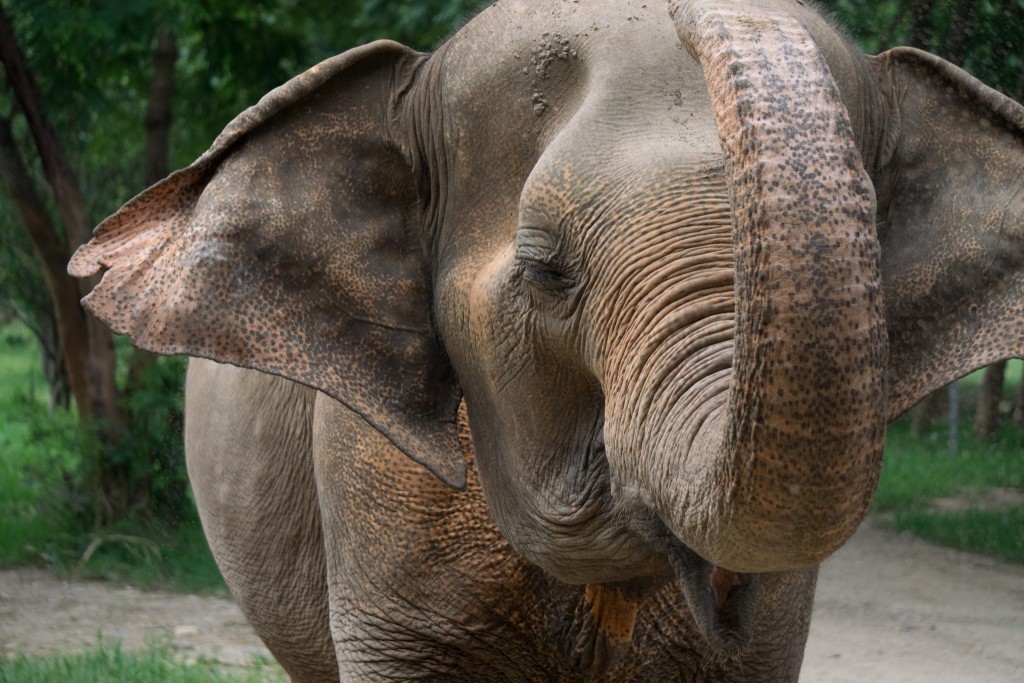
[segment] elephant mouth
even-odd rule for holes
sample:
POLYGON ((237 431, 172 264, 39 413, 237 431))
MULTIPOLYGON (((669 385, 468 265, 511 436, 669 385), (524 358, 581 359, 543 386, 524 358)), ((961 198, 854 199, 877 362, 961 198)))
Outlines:
POLYGON ((754 604, 757 597, 759 573, 740 573, 715 565, 701 557, 678 541, 674 541, 669 560, 676 575, 676 580, 685 597, 697 629, 713 649, 728 656, 736 656, 749 643, 754 632, 754 604))
MULTIPOLYGON (((674 535, 652 510, 647 510, 633 530, 664 553, 667 549, 668 564, 677 586, 681 589, 697 628, 715 654, 726 657, 734 657, 741 653, 751 640, 754 628, 755 606, 760 574, 735 572, 709 562, 674 535)), ((587 472, 600 474, 589 479, 587 486, 581 488, 579 499, 591 501, 598 498, 603 505, 610 494, 607 486, 608 474, 603 429, 597 429, 598 436, 588 451, 587 472), (604 496, 594 495, 599 490, 604 496)), ((633 585, 628 582, 618 584, 620 590, 633 585)), ((580 504, 577 509, 584 510, 593 507, 580 504)))
POLYGON ((697 628, 712 648, 725 656, 736 656, 747 646, 753 633, 755 604, 759 575, 737 573, 714 565, 677 540, 673 539, 669 559, 679 585, 686 599, 697 628))
MULTIPOLYGON (((759 575, 737 573, 712 564, 673 537, 670 542, 669 564, 684 595, 697 628, 708 644, 713 657, 729 658, 738 656, 750 642, 754 627, 754 611, 759 575)), ((634 625, 640 605, 653 588, 649 584, 626 581, 606 584, 588 584, 582 611, 575 615, 580 628, 572 654, 576 666, 593 678, 601 678, 620 661, 630 647, 634 625)))

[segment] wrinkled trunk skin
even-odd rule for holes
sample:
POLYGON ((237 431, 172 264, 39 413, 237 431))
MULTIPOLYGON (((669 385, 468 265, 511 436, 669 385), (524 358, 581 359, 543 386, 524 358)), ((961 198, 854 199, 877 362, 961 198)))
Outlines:
POLYGON ((710 562, 737 572, 781 571, 815 566, 843 543, 860 523, 873 493, 880 468, 885 413, 883 372, 887 353, 874 222, 874 193, 853 139, 849 118, 822 55, 801 22, 751 5, 740 14, 727 4, 676 2, 671 7, 682 41, 700 60, 708 82, 730 186, 735 264, 735 342, 728 402, 720 400, 684 440, 670 426, 648 438, 660 462, 676 464, 670 468, 654 468, 648 487, 660 518, 677 537, 710 562))

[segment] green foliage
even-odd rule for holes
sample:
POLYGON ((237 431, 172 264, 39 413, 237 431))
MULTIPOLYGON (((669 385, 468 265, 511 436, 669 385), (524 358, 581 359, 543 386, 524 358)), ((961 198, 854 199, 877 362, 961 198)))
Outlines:
POLYGON ((47 409, 46 386, 40 371, 35 342, 28 330, 22 326, 0 327, 0 566, 34 560, 54 546, 68 542, 75 509, 74 502, 65 496, 68 480, 77 465, 77 425, 72 415, 62 410, 50 415, 47 409))
POLYGON ((275 663, 255 659, 250 667, 234 667, 229 669, 215 662, 204 660, 188 663, 176 660, 167 644, 151 643, 145 650, 134 652, 124 651, 118 641, 101 640, 97 645, 85 653, 34 658, 21 656, 11 659, 0 659, 0 683, 46 683, 57 681, 64 683, 110 683, 116 681, 145 681, 167 683, 271 683, 286 681, 284 674, 275 663))
POLYGON ((0 321, 7 319, 22 321, 38 332, 44 323, 43 318, 49 314, 50 300, 31 244, 14 211, 1 211, 0 216, 0 242, 4 245, 0 252, 0 292, 4 293, 0 298, 0 321))
POLYGON ((1024 81, 1024 0, 935 0, 927 3, 909 0, 825 0, 822 4, 844 25, 864 51, 873 54, 897 45, 910 45, 921 47, 952 61, 988 84, 1012 96, 1021 98, 1024 81), (914 8, 927 4, 921 45, 915 45, 913 32, 914 8), (964 7, 960 19, 956 15, 957 5, 964 7))
POLYGON ((1012 426, 1005 426, 990 440, 980 444, 974 440, 966 419, 961 427, 961 450, 955 457, 947 454, 947 426, 936 427, 919 439, 912 437, 905 420, 892 425, 888 431, 885 466, 875 501, 875 508, 880 511, 891 511, 901 506, 927 504, 935 497, 956 495, 963 491, 975 491, 993 487, 1014 487, 1024 489, 1024 435, 1012 426))
POLYGON ((132 481, 146 483, 152 493, 150 506, 111 528, 94 529, 88 477, 89 465, 83 454, 88 452, 74 416, 66 410, 48 411, 46 384, 42 376, 34 337, 24 326, 12 325, 0 328, 0 566, 41 562, 63 573, 126 580, 138 586, 201 592, 224 592, 224 584, 204 540, 187 484, 180 437, 182 359, 162 359, 148 369, 128 409, 134 420, 118 454, 129 471, 155 462, 154 469, 133 471, 132 481), (157 458, 133 458, 130 449, 160 452, 157 458), (95 547, 85 563, 82 558, 94 543, 95 547))
MULTIPOLYGON (((144 486, 149 490, 148 512, 160 521, 171 523, 181 518, 186 506, 187 479, 182 438, 184 382, 187 358, 180 357, 159 357, 138 374, 130 391, 124 391, 122 405, 127 418, 127 431, 117 445, 104 454, 111 466, 126 471, 127 480, 144 486)), ((125 358, 129 354, 119 354, 119 358, 125 358)))
POLYGON ((1024 564, 1024 536, 1021 532, 1024 527, 1024 506, 1004 509, 990 510, 970 509, 958 512, 939 512, 916 510, 905 511, 896 515, 892 525, 896 528, 909 532, 938 544, 998 558, 1010 562, 1024 564))
POLYGON ((258 3, 236 0, 197 3, 189 0, 144 0, 128 3, 118 0, 89 0, 73 3, 62 0, 5 0, 18 40, 37 76, 49 116, 80 175, 96 221, 143 189, 144 120, 156 28, 164 26, 177 36, 179 45, 172 126, 172 168, 184 167, 205 150, 228 121, 273 88, 324 59, 356 45, 380 38, 393 38, 426 49, 453 29, 464 15, 483 5, 480 0, 428 0, 424 2, 391 2, 346 0, 327 4, 312 0, 265 0, 258 3))
MULTIPOLYGON (((74 508, 75 531, 81 533, 122 520, 126 515, 159 522, 171 528, 182 521, 195 520, 195 515, 187 499, 187 480, 182 439, 184 376, 187 360, 183 357, 159 357, 134 377, 130 387, 122 393, 121 407, 126 419, 123 433, 115 444, 104 447, 94 429, 101 427, 99 423, 79 427, 76 442, 71 445, 78 457, 77 465, 66 479, 63 497, 80 504, 74 508)), ((125 353, 118 356, 121 365, 126 366, 129 354, 125 353)), ((126 368, 118 374, 127 375, 126 368)))
POLYGON ((984 444, 975 442, 966 418, 961 425, 960 452, 955 456, 948 455, 946 447, 948 428, 944 426, 933 429, 922 438, 912 438, 906 419, 896 423, 889 428, 883 472, 872 508, 884 523, 919 535, 935 542, 993 555, 1011 561, 1024 563, 1024 505, 998 506, 992 509, 982 509, 992 489, 1016 490, 1024 494, 1024 436, 1019 429, 1006 425, 984 444), (950 509, 937 506, 936 499, 955 498, 962 502, 962 509, 950 509))
MULTIPOLYGON (((98 579, 122 581, 144 589, 160 589, 191 593, 227 595, 226 585, 208 549, 199 521, 191 521, 171 527, 136 519, 131 519, 112 528, 77 536, 74 544, 66 547, 66 553, 50 566, 59 574, 98 579), (94 546, 96 550, 83 562, 84 553, 94 546)), ((189 516, 194 515, 194 508, 190 501, 189 516)))
POLYGON ((362 42, 368 39, 388 38, 422 50, 429 50, 462 24, 464 19, 488 3, 484 0, 450 0, 426 2, 379 0, 365 0, 353 23, 362 42))

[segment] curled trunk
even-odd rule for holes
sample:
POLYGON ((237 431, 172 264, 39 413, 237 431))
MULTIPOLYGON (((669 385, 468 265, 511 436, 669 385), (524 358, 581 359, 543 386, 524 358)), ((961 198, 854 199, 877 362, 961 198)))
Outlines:
POLYGON ((684 45, 700 60, 706 77, 727 166, 733 212, 736 305, 735 344, 729 406, 714 413, 703 423, 684 462, 660 496, 663 520, 684 543, 715 564, 741 573, 786 570, 816 565, 846 540, 860 522, 872 495, 880 467, 885 420, 884 375, 886 348, 873 188, 861 162, 847 114, 822 53, 800 20, 749 4, 740 11, 728 3, 675 2, 671 10, 684 45))

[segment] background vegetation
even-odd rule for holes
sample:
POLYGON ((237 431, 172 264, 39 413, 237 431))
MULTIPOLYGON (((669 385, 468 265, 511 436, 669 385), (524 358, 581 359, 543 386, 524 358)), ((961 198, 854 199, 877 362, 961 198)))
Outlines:
MULTIPOLYGON (((186 590, 223 590, 203 542, 187 487, 180 436, 183 358, 159 359, 132 349, 86 318, 76 301, 86 286, 64 275, 64 263, 96 222, 148 185, 198 156, 231 118, 276 85, 325 58, 370 39, 388 37, 427 50, 482 4, 479 0, 343 0, 331 3, 303 0, 0 0, 0 329, 0 566, 39 562, 63 571, 123 577, 144 585, 171 585, 186 590)), ((959 383, 957 391, 942 391, 892 429, 876 509, 882 521, 942 542, 1024 563, 1024 441, 1024 387, 1018 362, 994 366, 959 383), (937 506, 936 498, 957 498, 967 502, 937 506)), ((938 53, 1019 100, 1024 99, 1024 0, 835 0, 822 3, 869 53, 905 43, 938 53)))

